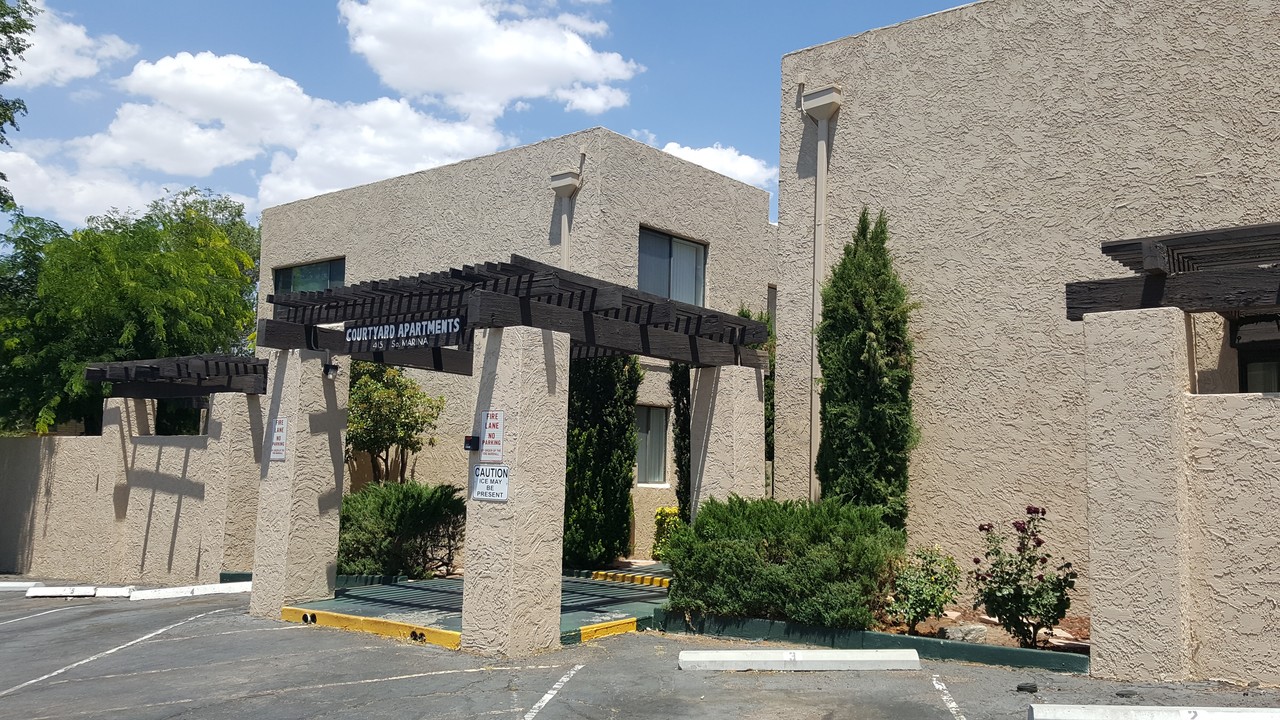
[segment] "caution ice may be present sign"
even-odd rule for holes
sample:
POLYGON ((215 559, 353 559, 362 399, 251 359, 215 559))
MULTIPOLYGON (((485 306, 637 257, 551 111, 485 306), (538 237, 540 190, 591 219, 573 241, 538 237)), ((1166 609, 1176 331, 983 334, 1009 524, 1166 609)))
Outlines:
POLYGON ((494 465, 478 464, 472 467, 471 490, 471 499, 481 501, 500 502, 507 503, 510 477, 510 468, 506 465, 494 465))

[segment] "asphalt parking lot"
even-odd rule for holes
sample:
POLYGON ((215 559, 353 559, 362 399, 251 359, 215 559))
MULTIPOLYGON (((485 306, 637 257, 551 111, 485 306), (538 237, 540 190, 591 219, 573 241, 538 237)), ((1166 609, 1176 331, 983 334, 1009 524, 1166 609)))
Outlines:
POLYGON ((680 671, 675 664, 679 650, 742 647, 755 644, 647 632, 611 637, 515 662, 500 662, 426 645, 407 644, 373 636, 248 617, 246 596, 213 596, 161 601, 28 599, 8 592, 0 595, 0 718, 353 718, 636 718, 910 718, 933 719, 1024 718, 1029 702, 1238 706, 1280 706, 1280 693, 1270 690, 1249 692, 1218 684, 1129 686, 1046 672, 926 661, 922 672, 838 673, 729 673, 680 671), (1037 696, 1016 692, 1017 684, 1032 681, 1040 686, 1037 696), (1121 689, 1137 689, 1135 698, 1117 698, 1121 689))

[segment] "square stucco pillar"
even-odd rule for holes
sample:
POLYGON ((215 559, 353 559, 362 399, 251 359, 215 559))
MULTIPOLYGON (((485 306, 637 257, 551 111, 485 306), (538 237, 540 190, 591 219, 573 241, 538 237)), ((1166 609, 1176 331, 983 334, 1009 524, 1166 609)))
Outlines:
POLYGON ((502 412, 500 440, 494 446, 502 456, 482 459, 482 453, 472 453, 471 467, 504 466, 509 469, 505 501, 473 499, 474 480, 469 480, 466 527, 466 566, 463 601, 461 648, 486 655, 522 657, 559 645, 568 401, 569 335, 524 327, 511 327, 477 332, 475 372, 480 378, 476 409, 477 437, 484 431, 481 419, 486 412, 502 412))
POLYGON ((324 378, 324 354, 310 351, 272 351, 265 427, 261 455, 250 614, 277 618, 283 606, 332 596, 334 591, 340 508, 345 474, 344 447, 348 378, 341 373, 336 381, 324 378), (278 428, 277 420, 284 420, 284 428, 278 428))
POLYGON ((1087 315, 1084 322, 1088 400, 1088 521, 1093 607, 1091 673, 1098 676, 1145 681, 1181 680, 1190 676, 1187 546, 1189 513, 1183 428, 1184 398, 1190 387, 1187 316, 1180 310, 1164 308, 1087 315))
POLYGON ((732 494, 747 498, 763 497, 766 483, 764 399, 764 380, 762 371, 744 366, 697 368, 692 373, 691 406, 691 513, 695 515, 702 502, 709 498, 726 499, 732 494))

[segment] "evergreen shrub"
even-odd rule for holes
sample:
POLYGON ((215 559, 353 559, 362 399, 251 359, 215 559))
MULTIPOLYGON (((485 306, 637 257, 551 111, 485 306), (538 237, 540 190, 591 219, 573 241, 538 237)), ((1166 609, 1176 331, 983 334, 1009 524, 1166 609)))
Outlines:
POLYGON ((837 498, 856 505, 877 505, 884 508, 886 521, 896 528, 906 527, 908 459, 917 439, 910 397, 913 367, 913 348, 907 325, 912 305, 896 273, 887 247, 888 233, 886 215, 881 211, 873 226, 864 207, 853 243, 847 244, 822 291, 823 313, 817 332, 818 357, 821 367, 821 433, 816 469, 824 498, 837 498))
POLYGON ((805 502, 777 502, 769 499, 747 500, 735 496, 726 501, 709 500, 699 507, 693 526, 681 526, 674 531, 664 556, 673 573, 667 608, 673 611, 731 617, 783 620, 835 628, 867 629, 883 605, 891 567, 904 548, 905 534, 884 524, 880 508, 851 506, 837 501, 805 502))
POLYGON ((407 575, 412 578, 427 578, 439 571, 448 572, 453 569, 455 555, 462 545, 466 504, 458 488, 448 485, 429 486, 411 482, 407 483, 374 483, 344 497, 341 509, 337 573, 356 575, 407 575))
POLYGON ((637 454, 636 403, 643 372, 634 356, 574 360, 570 367, 563 558, 564 566, 574 568, 597 568, 606 566, 629 551, 633 512, 631 495, 637 454))

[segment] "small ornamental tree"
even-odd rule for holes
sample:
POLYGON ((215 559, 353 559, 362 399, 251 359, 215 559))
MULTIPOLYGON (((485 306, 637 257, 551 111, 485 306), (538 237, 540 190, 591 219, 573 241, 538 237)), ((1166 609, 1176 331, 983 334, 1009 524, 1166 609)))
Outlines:
POLYGON ((883 506, 885 519, 894 528, 904 528, 907 512, 908 459, 917 437, 911 406, 913 352, 907 325, 911 309, 905 286, 899 281, 886 245, 888 239, 887 218, 882 211, 872 227, 868 211, 864 207, 853 243, 847 244, 822 292, 823 314, 817 329, 818 356, 821 367, 821 436, 816 468, 824 498, 838 498, 851 504, 883 506))
POLYGON ((984 606, 988 614, 997 617, 1002 627, 1025 648, 1035 648, 1040 630, 1050 630, 1063 619, 1070 606, 1069 592, 1074 588, 1077 575, 1069 561, 1052 568, 1051 556, 1043 548, 1045 542, 1040 533, 1040 526, 1048 512, 1044 508, 1029 505, 1026 509, 1027 519, 1012 522, 1017 544, 1012 552, 1005 549, 1006 537, 996 532, 993 524, 985 523, 979 526, 987 547, 984 558, 974 557, 975 570, 970 576, 977 590, 973 608, 984 606))
POLYGON ((355 451, 370 454, 374 482, 384 482, 390 479, 394 459, 398 464, 398 481, 403 484, 407 479, 408 455, 421 450, 425 442, 434 446, 435 438, 431 436, 445 403, 444 397, 430 397, 398 368, 377 363, 356 361, 351 366, 350 393, 348 407, 347 454, 349 459, 355 451))
POLYGON ((566 566, 575 568, 600 567, 625 554, 629 549, 632 524, 631 490, 637 453, 636 404, 642 371, 635 356, 576 359, 570 367, 563 559, 566 566))

